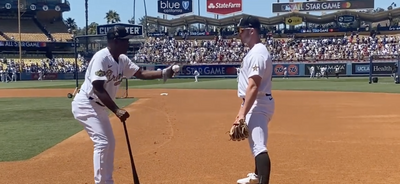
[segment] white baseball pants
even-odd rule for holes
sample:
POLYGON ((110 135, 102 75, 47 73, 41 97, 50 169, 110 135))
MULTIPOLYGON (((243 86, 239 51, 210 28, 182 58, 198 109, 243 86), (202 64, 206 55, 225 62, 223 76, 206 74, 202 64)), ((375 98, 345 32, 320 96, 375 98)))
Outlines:
POLYGON ((72 103, 72 112, 75 118, 83 125, 94 145, 93 163, 94 169, 94 178, 95 184, 114 184, 112 173, 113 175, 114 163, 115 139, 108 115, 107 108, 103 107, 88 99, 85 95, 78 94, 75 98, 72 103))
POLYGON ((274 98, 266 96, 260 99, 256 99, 248 114, 246 116, 246 122, 248 126, 249 132, 249 137, 248 139, 250 148, 254 157, 262 153, 267 151, 268 129, 268 125, 274 113, 275 105, 274 98))

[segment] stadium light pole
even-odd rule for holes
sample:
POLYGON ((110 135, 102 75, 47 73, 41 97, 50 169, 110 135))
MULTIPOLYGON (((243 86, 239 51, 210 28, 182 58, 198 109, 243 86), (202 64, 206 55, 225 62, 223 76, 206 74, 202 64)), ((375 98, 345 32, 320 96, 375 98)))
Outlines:
POLYGON ((146 38, 148 34, 148 28, 147 15, 147 11, 146 0, 143 0, 144 7, 145 13, 145 24, 146 38))
MULTIPOLYGON (((88 26, 88 0, 85 0, 85 35, 88 35, 88 29, 89 31, 88 26)), ((86 38, 85 43, 86 52, 88 52, 88 46, 89 48, 88 43, 89 45, 88 41, 88 38, 86 38)))
POLYGON ((133 15, 133 22, 134 20, 133 24, 136 24, 135 16, 136 8, 136 0, 133 0, 133 13, 132 11, 133 15))
POLYGON ((19 64, 20 68, 20 74, 21 76, 22 68, 22 63, 21 65, 22 57, 22 49, 21 38, 22 40, 21 35, 21 9, 20 0, 18 0, 17 4, 18 3, 17 7, 18 5, 18 25, 19 41, 19 58, 20 66, 19 64))

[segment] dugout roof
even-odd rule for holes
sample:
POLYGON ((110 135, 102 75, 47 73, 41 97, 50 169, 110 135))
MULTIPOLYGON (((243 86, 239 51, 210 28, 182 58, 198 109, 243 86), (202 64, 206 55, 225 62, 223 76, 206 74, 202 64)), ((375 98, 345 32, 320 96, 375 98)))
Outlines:
MULTIPOLYGON (((262 25, 274 25, 281 24, 285 22, 285 18, 294 17, 292 16, 302 17, 303 22, 307 22, 311 23, 322 24, 334 22, 337 17, 343 15, 353 15, 357 17, 362 21, 374 22, 378 22, 386 20, 393 18, 400 17, 400 8, 382 12, 374 13, 366 13, 350 11, 340 11, 333 13, 320 16, 303 13, 294 12, 282 15, 272 17, 268 18, 256 16, 254 17, 258 17, 262 25)), ((240 18, 248 16, 248 14, 240 14, 242 15, 237 15, 220 19, 216 19, 207 17, 194 15, 186 16, 170 20, 155 17, 147 16, 147 22, 153 24, 157 24, 161 26, 173 27, 184 26, 184 25, 200 23, 215 26, 228 26, 237 24, 239 22, 240 18)))

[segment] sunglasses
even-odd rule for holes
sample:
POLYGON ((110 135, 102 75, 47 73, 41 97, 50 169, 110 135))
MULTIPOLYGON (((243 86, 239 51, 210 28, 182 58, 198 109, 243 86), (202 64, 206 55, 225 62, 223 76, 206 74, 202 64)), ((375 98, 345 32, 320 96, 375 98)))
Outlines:
POLYGON ((244 30, 249 29, 247 30, 252 29, 254 28, 244 28, 238 27, 237 31, 239 34, 243 32, 244 30))

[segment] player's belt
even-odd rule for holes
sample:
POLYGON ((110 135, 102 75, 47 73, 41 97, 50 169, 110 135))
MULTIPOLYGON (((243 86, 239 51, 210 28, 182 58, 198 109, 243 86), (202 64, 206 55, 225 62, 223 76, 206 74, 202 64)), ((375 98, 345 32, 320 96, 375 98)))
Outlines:
MULTIPOLYGON (((270 94, 265 94, 265 96, 273 96, 270 94)), ((245 100, 245 98, 242 98, 243 102, 242 104, 244 104, 245 100)))
MULTIPOLYGON (((100 106, 104 107, 106 106, 97 101, 94 102, 100 106)), ((94 100, 94 98, 92 97, 87 98, 90 100, 94 100)))

